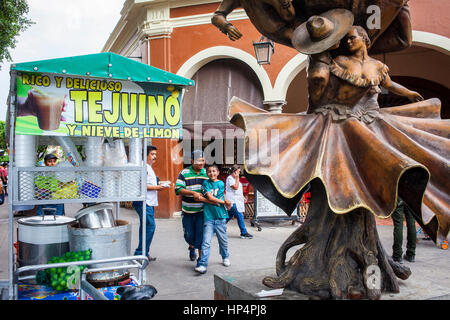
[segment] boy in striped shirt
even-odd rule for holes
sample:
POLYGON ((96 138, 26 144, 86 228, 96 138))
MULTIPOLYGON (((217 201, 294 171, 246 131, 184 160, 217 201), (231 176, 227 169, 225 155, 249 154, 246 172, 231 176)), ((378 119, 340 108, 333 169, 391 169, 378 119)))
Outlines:
POLYGON ((182 170, 177 179, 175 189, 176 194, 182 196, 182 222, 184 233, 184 237, 189 246, 189 256, 191 261, 193 261, 197 258, 195 249, 198 249, 198 256, 201 257, 201 247, 203 239, 203 204, 206 200, 202 193, 202 186, 204 181, 208 179, 204 166, 205 166, 205 161, 203 153, 201 150, 193 150, 191 160, 192 165, 189 167, 182 170))

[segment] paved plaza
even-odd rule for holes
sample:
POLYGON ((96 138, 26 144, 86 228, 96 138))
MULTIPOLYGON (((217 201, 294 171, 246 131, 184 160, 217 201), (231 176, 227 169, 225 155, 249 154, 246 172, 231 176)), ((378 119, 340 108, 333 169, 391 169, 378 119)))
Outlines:
MULTIPOLYGON (((180 215, 170 219, 156 219, 156 230, 151 249, 151 255, 157 257, 156 261, 150 263, 146 270, 147 283, 156 287, 158 292, 154 300, 207 300, 214 299, 214 274, 245 275, 260 269, 275 268, 275 259, 277 251, 284 240, 298 227, 299 223, 293 225, 289 222, 273 223, 262 223, 262 231, 252 227, 247 219, 246 222, 249 232, 254 235, 253 239, 241 239, 239 229, 235 219, 228 224, 229 247, 231 266, 226 268, 221 264, 221 260, 216 239, 213 240, 208 270, 206 274, 200 275, 194 272, 195 262, 189 261, 187 246, 184 240, 180 215)), ((412 275, 406 280, 399 280, 401 293, 397 294, 383 294, 382 299, 390 300, 397 299, 401 300, 450 299, 450 276, 448 272, 448 268, 450 261, 450 250, 443 250, 436 247, 432 241, 424 241, 420 235, 416 251, 416 263, 403 262, 412 269, 412 275)), ((0 281, 8 280, 8 207, 6 201, 0 208, 0 281)), ((138 243, 138 217, 134 210, 120 208, 120 218, 132 223, 132 252, 138 243)), ((378 230, 382 242, 389 255, 392 251, 392 225, 381 221, 378 230)), ((66 215, 73 217, 81 205, 77 204, 68 204, 66 208, 66 215)), ((14 217, 15 222, 20 217, 14 217)))

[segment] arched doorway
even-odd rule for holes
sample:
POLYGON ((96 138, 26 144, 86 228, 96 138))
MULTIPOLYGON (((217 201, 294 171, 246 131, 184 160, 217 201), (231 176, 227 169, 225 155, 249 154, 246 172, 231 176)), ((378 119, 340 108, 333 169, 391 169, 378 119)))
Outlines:
POLYGON ((185 151, 200 147, 204 150, 207 163, 214 163, 228 167, 235 163, 243 164, 243 135, 241 130, 230 124, 227 113, 229 102, 234 95, 258 107, 263 108, 264 95, 262 87, 257 75, 246 63, 236 59, 216 59, 201 67, 192 77, 196 85, 186 91, 183 98, 183 129, 190 137, 183 137, 183 151, 185 162, 190 153, 185 151), (201 142, 195 135, 201 133, 201 142))
MULTIPOLYGON (((450 70, 450 55, 431 48, 417 44, 405 50, 398 52, 375 56, 373 57, 387 64, 390 69, 390 73, 392 80, 412 90, 419 92, 425 99, 434 98, 439 98, 442 104, 441 109, 441 117, 447 120, 450 116, 450 80, 448 77, 448 70, 450 70)), ((381 107, 400 105, 410 103, 408 99, 403 98, 390 93, 385 94, 380 94, 379 101, 381 107)))
POLYGON ((262 108, 264 99, 262 87, 257 76, 249 66, 243 62, 236 59, 219 59, 208 63, 199 69, 192 78, 195 82, 195 86, 186 91, 183 98, 183 124, 188 125, 192 124, 196 121, 201 121, 206 124, 228 123, 227 112, 228 103, 234 95, 257 106, 262 108))

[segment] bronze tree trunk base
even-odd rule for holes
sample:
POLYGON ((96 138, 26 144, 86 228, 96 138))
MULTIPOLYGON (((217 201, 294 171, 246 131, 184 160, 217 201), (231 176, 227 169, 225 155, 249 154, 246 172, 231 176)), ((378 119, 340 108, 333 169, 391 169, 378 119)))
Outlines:
POLYGON ((279 249, 276 260, 276 267, 277 277, 265 277, 262 282, 267 286, 273 288, 288 288, 309 296, 324 299, 368 299, 375 300, 380 299, 382 292, 399 293, 399 286, 396 278, 407 279, 411 273, 410 269, 395 262, 388 256, 383 248, 378 235, 374 215, 364 209, 357 209, 350 213, 341 215, 333 213, 329 208, 326 194, 322 183, 318 180, 313 180, 311 184, 311 205, 305 222, 295 231, 288 238, 279 249), (302 244, 304 245, 294 253, 286 265, 285 261, 288 250, 293 247, 302 244))

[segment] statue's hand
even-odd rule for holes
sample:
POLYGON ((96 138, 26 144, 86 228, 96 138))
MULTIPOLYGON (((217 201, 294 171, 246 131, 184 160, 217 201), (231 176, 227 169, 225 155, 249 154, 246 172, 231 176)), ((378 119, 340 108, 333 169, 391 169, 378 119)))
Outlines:
POLYGON ((410 91, 409 96, 408 94, 408 99, 413 102, 417 102, 425 100, 424 99, 419 93, 414 91, 410 91))
POLYGON ((225 26, 225 32, 229 38, 230 40, 235 41, 241 38, 242 36, 241 32, 235 27, 230 23, 225 26))

